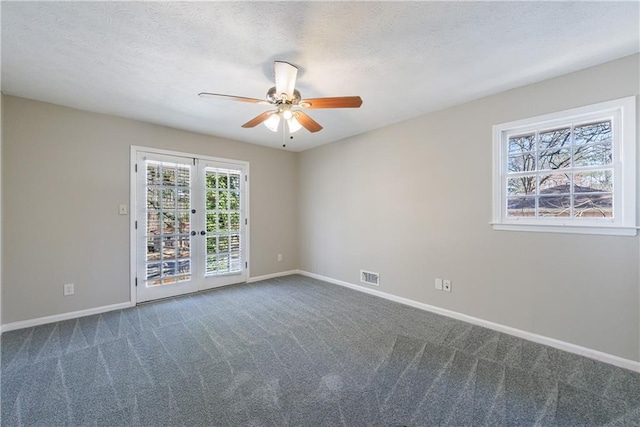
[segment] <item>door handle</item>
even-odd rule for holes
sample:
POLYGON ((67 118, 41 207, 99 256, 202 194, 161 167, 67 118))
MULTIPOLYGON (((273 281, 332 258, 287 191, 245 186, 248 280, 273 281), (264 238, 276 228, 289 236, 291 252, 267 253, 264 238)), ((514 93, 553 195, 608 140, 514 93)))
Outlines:
POLYGON ((194 236, 198 233, 196 231, 191 231, 191 236, 194 236))
POLYGON ((200 234, 204 236, 205 234, 206 236, 206 231, 202 230, 204 231, 201 231, 200 234))

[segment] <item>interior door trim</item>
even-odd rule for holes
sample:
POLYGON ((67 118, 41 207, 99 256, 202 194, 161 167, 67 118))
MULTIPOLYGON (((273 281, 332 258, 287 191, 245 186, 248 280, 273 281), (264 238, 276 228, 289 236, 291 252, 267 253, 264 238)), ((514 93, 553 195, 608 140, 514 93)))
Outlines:
POLYGON ((233 164, 243 167, 246 176, 245 191, 246 204, 245 211, 245 215, 247 222, 245 229, 245 244, 246 248, 245 259, 247 264, 246 271, 246 276, 247 280, 251 277, 250 270, 251 266, 250 253, 250 227, 251 223, 250 216, 250 163, 247 161, 210 156, 185 152, 176 151, 136 145, 131 145, 130 154, 130 201, 129 208, 130 272, 130 301, 132 306, 137 304, 136 280, 137 266, 136 218, 137 214, 136 163, 138 153, 142 152, 161 155, 165 155, 198 159, 209 161, 233 164))

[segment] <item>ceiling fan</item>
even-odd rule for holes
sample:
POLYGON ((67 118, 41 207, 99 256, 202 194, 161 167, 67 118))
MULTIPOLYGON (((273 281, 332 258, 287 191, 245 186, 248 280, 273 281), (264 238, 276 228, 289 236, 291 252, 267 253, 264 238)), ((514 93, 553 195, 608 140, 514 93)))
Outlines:
POLYGON ((266 100, 228 95, 203 92, 198 94, 201 98, 221 99, 274 106, 274 110, 267 111, 255 117, 241 126, 245 128, 252 128, 262 123, 273 132, 277 132, 281 120, 286 120, 290 133, 297 132, 302 126, 312 133, 322 130, 322 126, 305 113, 302 109, 337 108, 359 108, 363 100, 358 96, 334 97, 302 99, 300 93, 295 87, 298 69, 292 64, 282 61, 275 61, 275 86, 269 89, 266 96, 266 100))

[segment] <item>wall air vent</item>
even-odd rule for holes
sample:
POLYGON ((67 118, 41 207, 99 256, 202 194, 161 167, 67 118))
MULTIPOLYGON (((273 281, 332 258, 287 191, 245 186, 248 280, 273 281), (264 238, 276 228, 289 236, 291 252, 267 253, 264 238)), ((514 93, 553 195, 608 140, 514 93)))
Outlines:
POLYGON ((379 286, 379 273, 372 272, 361 270, 360 271, 360 278, 361 282, 372 285, 379 286))

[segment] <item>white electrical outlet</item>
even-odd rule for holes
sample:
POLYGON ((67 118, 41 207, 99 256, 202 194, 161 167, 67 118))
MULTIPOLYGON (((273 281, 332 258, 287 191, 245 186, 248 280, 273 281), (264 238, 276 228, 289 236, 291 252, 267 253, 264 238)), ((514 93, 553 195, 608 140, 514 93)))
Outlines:
POLYGON ((440 278, 436 278, 435 281, 435 289, 438 290, 443 290, 443 280, 440 278))
POLYGON ((443 281, 443 290, 447 292, 451 292, 452 288, 452 284, 451 280, 445 279, 443 281))
POLYGON ((63 295, 65 296, 69 296, 74 294, 74 284, 72 283, 68 283, 70 284, 64 284, 63 287, 63 295))
POLYGON ((279 262, 283 260, 283 258, 282 254, 278 254, 277 257, 277 261, 279 262))

